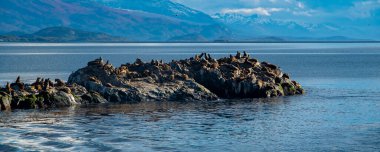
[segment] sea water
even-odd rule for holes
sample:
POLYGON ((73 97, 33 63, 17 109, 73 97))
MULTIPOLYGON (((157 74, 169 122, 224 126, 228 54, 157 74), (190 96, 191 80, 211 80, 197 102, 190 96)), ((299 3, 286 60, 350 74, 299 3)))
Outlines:
POLYGON ((0 151, 129 151, 380 151, 380 43, 374 43, 180 43, 51 43, 0 43, 0 84, 3 85, 7 82, 13 82, 18 75, 26 82, 32 82, 38 77, 67 79, 72 72, 86 65, 88 61, 101 57, 116 66, 129 62, 134 62, 137 57, 148 62, 153 59, 168 61, 188 58, 202 52, 208 52, 215 58, 226 57, 239 51, 245 51, 260 61, 266 61, 277 65, 293 79, 301 83, 306 91, 306 95, 266 99, 222 100, 210 102, 144 102, 136 104, 116 105, 112 104, 74 107, 49 110, 18 110, 10 112, 0 112, 0 151))

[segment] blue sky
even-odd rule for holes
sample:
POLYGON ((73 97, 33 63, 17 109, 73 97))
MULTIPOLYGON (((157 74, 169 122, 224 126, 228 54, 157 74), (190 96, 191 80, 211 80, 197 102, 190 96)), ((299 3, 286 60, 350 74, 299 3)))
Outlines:
POLYGON ((379 24, 380 6, 380 0, 172 0, 178 2, 179 2, 191 7, 205 12, 211 15, 218 13, 238 13, 248 15, 256 14, 278 19, 291 20, 298 20, 308 22, 319 22, 333 20, 371 20, 372 24, 376 23, 379 24))

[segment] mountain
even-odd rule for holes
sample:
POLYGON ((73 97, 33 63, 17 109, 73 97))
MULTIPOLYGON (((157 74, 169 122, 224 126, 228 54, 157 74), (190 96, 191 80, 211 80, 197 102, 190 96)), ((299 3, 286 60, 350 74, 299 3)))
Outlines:
POLYGON ((173 2, 169 0, 91 0, 93 1, 113 8, 125 10, 138 10, 140 11, 152 13, 159 14, 167 16, 186 21, 196 23, 210 24, 214 24, 217 23, 213 19, 213 18, 206 14, 200 11, 190 8, 178 3, 173 2))
POLYGON ((199 34, 188 34, 190 35, 186 35, 174 37, 168 40, 168 41, 173 42, 173 41, 176 42, 188 42, 197 41, 204 42, 208 40, 201 35, 199 34))
POLYGON ((344 41, 351 40, 357 40, 348 37, 357 36, 352 33, 364 33, 352 28, 345 28, 338 25, 323 23, 316 24, 310 23, 302 23, 294 21, 284 20, 277 20, 266 16, 254 15, 245 15, 233 13, 227 13, 225 14, 215 14, 213 17, 221 23, 226 25, 233 33, 233 39, 242 40, 258 40, 262 39, 269 38, 274 41, 277 39, 283 41, 283 40, 294 41, 304 40, 309 41, 326 40, 340 40, 344 41))
POLYGON ((20 35, 21 36, 13 35, 0 36, 0 41, 13 42, 123 42, 128 40, 124 38, 111 36, 107 34, 102 33, 90 32, 64 27, 50 27, 38 31, 32 34, 20 35))
POLYGON ((198 11, 186 7, 180 4, 174 3, 168 0, 111 0, 40 0, 0 0, 0 33, 6 33, 14 31, 30 33, 49 27, 62 26, 80 30, 90 31, 110 34, 111 35, 126 37, 131 40, 140 41, 165 41, 174 37, 196 34, 202 35, 205 39, 212 40, 228 36, 230 32, 222 25, 216 22, 210 17, 198 11), (122 6, 131 6, 125 8, 122 6))

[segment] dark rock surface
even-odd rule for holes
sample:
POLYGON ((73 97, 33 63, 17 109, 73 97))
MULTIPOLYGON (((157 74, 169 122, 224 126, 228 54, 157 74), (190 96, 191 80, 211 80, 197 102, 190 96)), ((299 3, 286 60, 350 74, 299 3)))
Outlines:
POLYGON ((48 79, 37 78, 35 82, 31 84, 23 84, 19 76, 15 83, 7 84, 4 88, 0 88, 0 110, 19 109, 52 108, 84 104, 95 104, 111 102, 120 103, 129 103, 147 101, 205 101, 216 100, 219 98, 235 99, 244 98, 263 98, 303 94, 304 92, 300 84, 295 81, 291 80, 288 74, 282 72, 278 66, 265 62, 260 62, 256 59, 251 58, 246 52, 240 53, 239 51, 236 55, 219 59, 212 58, 210 54, 203 53, 189 59, 174 61, 167 63, 160 61, 153 60, 147 63, 138 59, 133 63, 129 63, 116 67, 100 58, 89 62, 87 66, 71 74, 67 83, 61 80, 57 79, 53 82, 48 79))

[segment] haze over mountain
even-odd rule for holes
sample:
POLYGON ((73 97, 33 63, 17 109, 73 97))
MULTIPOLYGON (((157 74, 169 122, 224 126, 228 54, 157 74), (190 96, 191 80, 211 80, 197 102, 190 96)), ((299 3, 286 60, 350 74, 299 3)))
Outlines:
POLYGON ((234 1, 226 0, 215 1, 211 0, 0 0, 0 35, 13 35, 17 36, 30 34, 45 28, 54 27, 66 27, 82 31, 108 34, 114 36, 120 36, 132 41, 199 41, 230 40, 235 41, 248 40, 276 41, 297 40, 380 40, 380 0, 365 0, 361 1, 347 0, 326 1, 288 0, 284 1, 274 0, 238 0, 234 1))
POLYGON ((108 34, 103 33, 91 32, 79 30, 74 29, 65 27, 48 27, 50 28, 45 28, 36 32, 31 34, 11 33, 5 34, 4 36, 0 36, 0 42, 125 42, 129 40, 127 39, 122 37, 118 37, 112 36, 108 34), (18 34, 20 35, 15 35, 18 34))
POLYGON ((168 0, 159 0, 159 5, 154 5, 154 2, 158 3, 158 0, 148 0, 140 1, 130 0, 126 1, 120 0, 103 1, 85 0, 80 1, 72 0, 0 0, 0 33, 8 33, 13 31, 31 33, 47 27, 59 26, 63 26, 85 31, 100 32, 118 36, 123 36, 131 40, 136 40, 145 41, 149 40, 158 41, 164 41, 176 37, 197 34, 209 40, 213 40, 228 35, 229 31, 206 14, 200 12, 168 0), (145 6, 140 8, 137 6, 145 6))
POLYGON ((298 37, 311 39, 339 38, 350 39, 365 39, 380 40, 380 0, 218 0, 217 2, 212 0, 172 0, 202 11, 214 17, 229 28, 230 28, 234 35, 234 38, 241 39, 245 39, 255 37, 269 36, 280 37, 286 39, 298 37))

